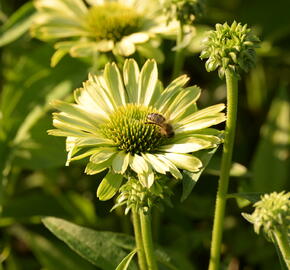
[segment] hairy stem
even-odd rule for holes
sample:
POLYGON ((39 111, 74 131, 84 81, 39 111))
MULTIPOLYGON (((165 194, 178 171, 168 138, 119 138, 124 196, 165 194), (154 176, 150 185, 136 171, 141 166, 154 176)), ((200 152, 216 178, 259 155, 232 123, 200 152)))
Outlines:
POLYGON ((177 49, 175 54, 174 65, 173 70, 172 79, 174 79, 179 76, 183 66, 184 62, 184 49, 179 47, 181 44, 183 40, 184 36, 184 28, 182 24, 180 22, 179 29, 177 37, 177 41, 176 43, 177 49))
POLYGON ((151 220, 151 216, 150 212, 146 213, 142 212, 144 211, 139 211, 140 218, 141 224, 141 229, 145 254, 146 259, 148 267, 148 270, 158 270, 158 268, 154 252, 154 249, 152 237, 151 220))
POLYGON ((140 270, 147 270, 147 266, 143 243, 142 237, 141 230, 140 218, 136 210, 132 210, 132 215, 134 231, 136 244, 138 257, 138 262, 140 270))
POLYGON ((287 268, 290 269, 290 245, 288 237, 287 228, 283 228, 285 229, 282 231, 275 231, 274 235, 275 237, 275 241, 277 244, 279 248, 286 265, 287 265, 287 268))
POLYGON ((209 267, 209 270, 219 270, 222 236, 226 203, 229 180, 229 174, 231 166, 233 147, 235 134, 236 122, 237 109, 238 99, 238 82, 237 78, 234 74, 229 71, 226 72, 227 96, 227 118, 225 130, 225 136, 223 148, 223 152, 221 166, 221 172, 219 180, 216 201, 213 230, 212 234, 211 251, 209 267))

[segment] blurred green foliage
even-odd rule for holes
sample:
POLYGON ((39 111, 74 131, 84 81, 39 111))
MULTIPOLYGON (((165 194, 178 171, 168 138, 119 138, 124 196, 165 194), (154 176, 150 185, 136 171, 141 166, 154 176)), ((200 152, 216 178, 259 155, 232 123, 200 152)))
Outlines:
MULTIPOLYGON (((64 140, 48 136, 46 130, 51 128, 51 110, 49 102, 54 99, 70 100, 72 91, 86 79, 90 66, 88 59, 78 60, 67 57, 55 68, 50 68, 50 58, 53 53, 52 46, 30 38, 27 32, 33 12, 31 2, 16 0, 0 0, 0 96, 0 202, 1 206, 0 225, 0 269, 15 270, 45 269, 50 270, 96 269, 100 265, 94 266, 74 253, 46 229, 41 223, 42 216, 59 217, 89 228, 132 234, 129 219, 118 212, 108 212, 113 203, 96 201, 95 191, 99 182, 97 177, 84 176, 82 162, 73 163, 69 168, 65 168, 65 151, 64 140)), ((278 269, 278 258, 272 245, 254 234, 252 226, 241 217, 240 213, 249 211, 245 198, 254 200, 253 193, 261 192, 289 190, 290 108, 290 30, 290 1, 207 0, 205 15, 196 23, 197 34, 186 54, 184 72, 190 75, 192 82, 204 88, 201 100, 200 107, 211 105, 225 100, 225 85, 215 73, 210 74, 205 71, 204 64, 198 57, 199 42, 205 30, 217 23, 240 21, 251 26, 263 42, 258 52, 258 64, 249 74, 244 74, 240 83, 237 135, 233 160, 243 165, 241 171, 233 173, 230 189, 233 199, 229 199, 226 217, 223 250, 223 269, 260 270, 278 269), (238 192, 245 195, 236 196, 238 192)), ((176 187, 173 199, 174 208, 166 208, 163 213, 155 213, 153 222, 155 239, 163 248, 164 256, 170 255, 178 269, 206 269, 208 261, 215 194, 217 185, 217 166, 220 154, 218 150, 216 159, 212 160, 206 172, 196 184, 190 196, 181 204, 182 189, 180 185, 176 187)), ((169 82, 174 55, 171 49, 175 43, 167 41, 162 44, 166 57, 162 66, 164 82, 169 82)), ((117 259, 111 254, 106 260, 112 262, 117 259)), ((119 254, 123 258, 127 253, 122 250, 119 254)), ((169 266, 161 269, 174 269, 169 266)))

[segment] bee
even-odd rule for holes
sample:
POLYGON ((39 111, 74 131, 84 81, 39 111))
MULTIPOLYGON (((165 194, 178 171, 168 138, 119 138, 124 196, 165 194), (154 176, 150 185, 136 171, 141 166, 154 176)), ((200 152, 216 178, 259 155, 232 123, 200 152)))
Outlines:
POLYGON ((174 131, 172 125, 171 126, 168 122, 167 124, 165 117, 160 114, 156 113, 151 113, 147 115, 147 120, 151 121, 149 122, 144 122, 148 124, 153 124, 159 126, 160 128, 160 134, 165 137, 170 138, 174 136, 174 131))

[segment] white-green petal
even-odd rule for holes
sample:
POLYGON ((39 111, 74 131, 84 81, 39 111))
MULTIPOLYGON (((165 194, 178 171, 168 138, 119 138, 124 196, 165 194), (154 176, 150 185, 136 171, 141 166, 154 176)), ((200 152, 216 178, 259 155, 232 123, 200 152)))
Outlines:
POLYGON ((53 123, 57 128, 58 124, 58 123, 62 123, 65 126, 71 127, 76 130, 85 131, 92 133, 96 132, 97 128, 96 126, 92 125, 85 121, 83 121, 80 119, 75 119, 63 114, 64 113, 53 113, 53 123))
POLYGON ((111 40, 100 40, 102 41, 95 42, 94 48, 98 51, 102 52, 106 52, 111 51, 114 47, 114 42, 111 40))
POLYGON ((64 3, 66 7, 65 8, 66 10, 70 10, 72 14, 72 15, 77 17, 86 15, 86 14, 88 10, 86 6, 85 5, 82 0, 61 0, 63 1, 60 1, 64 3))
POLYGON ((100 136, 97 137, 95 136, 90 135, 89 137, 87 134, 87 136, 80 138, 79 137, 76 141, 76 144, 80 147, 91 146, 95 146, 99 145, 106 146, 114 146, 113 142, 111 140, 104 138, 103 138, 100 136))
POLYGON ((184 169, 191 172, 195 172, 199 171, 202 167, 202 162, 197 158, 191 155, 186 154, 168 153, 164 153, 165 158, 169 160, 179 168, 184 169))
POLYGON ((95 153, 90 157, 90 161, 93 163, 98 164, 104 162, 108 160, 115 154, 116 154, 116 148, 111 147, 101 147, 97 149, 96 149, 95 153))
POLYGON ((177 179, 182 179, 183 177, 179 170, 178 169, 174 164, 173 162, 172 162, 168 159, 162 154, 157 154, 156 156, 163 162, 168 165, 169 169, 169 171, 173 176, 174 177, 177 179))
POLYGON ((136 49, 134 43, 133 43, 128 40, 125 39, 125 38, 120 41, 121 42, 116 43, 116 44, 113 51, 114 53, 115 54, 125 56, 129 56, 135 53, 136 49))
POLYGON ((73 161, 82 159, 92 155, 93 154, 99 149, 97 148, 92 148, 94 149, 90 149, 84 152, 85 153, 77 154, 77 153, 73 155, 74 156, 70 158, 69 161, 73 161))
POLYGON ((39 39, 46 40, 60 38, 74 37, 85 36, 87 35, 87 32, 79 28, 77 28, 74 26, 69 26, 65 27, 65 26, 60 27, 60 26, 55 27, 45 26, 41 26, 41 28, 34 29, 34 30, 33 34, 39 38, 39 39))
POLYGON ((209 127, 213 125, 216 125, 226 120, 225 115, 224 113, 218 113, 212 116, 205 117, 201 119, 195 120, 192 122, 186 125, 179 127, 175 129, 176 133, 181 132, 185 132, 198 130, 203 129, 209 127))
POLYGON ((167 171, 169 171, 169 166, 157 157, 156 155, 148 153, 144 153, 146 154, 142 154, 142 155, 148 162, 152 166, 154 170, 162 174, 166 174, 167 171))
POLYGON ((123 71, 124 83, 128 94, 128 98, 130 103, 137 103, 138 97, 138 85, 139 75, 140 73, 139 68, 135 60, 133 59, 128 59, 130 60, 125 60, 123 71))
POLYGON ((170 106, 171 104, 175 102, 176 96, 182 91, 183 93, 183 89, 182 87, 188 82, 189 78, 185 75, 183 75, 174 80, 168 87, 166 87, 159 98, 155 103, 156 108, 158 108, 163 114, 167 114, 167 110, 170 106))
POLYGON ((85 173, 89 175, 93 175, 101 172, 107 169, 110 165, 106 160, 105 162, 96 164, 91 162, 88 163, 85 169, 85 173))
POLYGON ((69 164, 71 160, 72 155, 76 153, 78 150, 75 143, 77 139, 76 137, 67 137, 66 140, 66 151, 68 152, 67 157, 66 164, 64 165, 69 166, 69 164))
POLYGON ((138 174, 138 178, 141 183, 144 187, 150 188, 153 185, 154 181, 154 174, 151 170, 151 172, 147 172, 147 173, 145 172, 141 174, 138 174))
POLYGON ((198 134, 189 134, 185 137, 182 137, 182 135, 179 139, 177 136, 172 140, 172 144, 164 145, 158 148, 158 150, 175 153, 188 153, 198 151, 204 149, 216 147, 221 142, 219 138, 217 136, 198 134))
MULTIPOLYGON (((169 120, 174 120, 178 122, 182 117, 184 113, 187 109, 195 104, 200 95, 201 91, 201 89, 200 88, 196 86, 192 86, 192 87, 185 88, 184 90, 179 93, 174 101, 169 107, 166 113, 170 116, 169 120)), ((194 107, 193 110, 194 112, 194 107)))
POLYGON ((112 95, 115 99, 117 105, 122 106, 126 105, 126 102, 127 98, 125 90, 121 76, 119 71, 115 63, 110 64, 109 62, 105 67, 104 72, 104 78, 108 89, 112 95))
POLYGON ((87 9, 82 0, 36 0, 35 2, 35 6, 40 10, 47 9, 47 11, 53 11, 55 12, 51 14, 58 13, 63 14, 63 16, 68 15, 66 16, 76 17, 85 15, 87 11, 87 9))
POLYGON ((202 149, 206 149, 212 147, 214 147, 210 142, 206 141, 197 141, 195 142, 181 143, 177 144, 165 145, 158 148, 158 150, 174 153, 189 153, 201 150, 202 149))
POLYGON ((100 184, 97 190, 97 197, 101 200, 103 201, 111 199, 116 193, 119 189, 121 185, 122 181, 122 175, 120 174, 116 174, 110 171, 107 174, 100 184))
POLYGON ((77 131, 71 130, 62 130, 56 129, 52 129, 47 131, 48 135, 64 137, 72 136, 73 137, 86 137, 86 134, 85 133, 81 133, 77 131))
POLYGON ((100 114, 93 114, 87 111, 86 111, 78 105, 74 104, 72 104, 61 101, 56 100, 51 103, 52 106, 61 111, 66 113, 71 116, 83 120, 88 121, 86 122, 98 125, 102 120, 100 114))
POLYGON ((156 62, 153 60, 147 60, 142 69, 140 73, 140 76, 138 86, 138 104, 149 105, 155 90, 158 78, 158 72, 156 62))
POLYGON ((127 41, 135 44, 147 42, 149 39, 149 35, 146 33, 138 32, 140 33, 134 33, 130 35, 125 37, 125 38, 122 39, 127 41))
POLYGON ((97 113, 101 115, 105 118, 108 118, 110 113, 114 108, 111 102, 103 93, 103 91, 98 91, 99 89, 98 85, 97 85, 93 82, 89 80, 83 84, 83 88, 78 89, 74 92, 74 96, 77 103, 81 105, 84 109, 92 113, 97 113))
POLYGON ((37 31, 38 30, 37 26, 40 25, 44 25, 47 27, 56 27, 56 25, 58 25, 66 27, 74 27, 78 29, 82 29, 82 26, 80 21, 79 20, 79 19, 67 16, 64 16, 59 14, 55 14, 52 16, 51 14, 47 13, 43 13, 39 14, 39 13, 35 15, 34 20, 34 24, 31 26, 36 28, 32 28, 32 31, 36 30, 37 31))
MULTIPOLYGON (((69 124, 61 122, 61 121, 54 119, 53 121, 53 125, 60 130, 64 131, 70 134, 69 136, 76 137, 83 137, 87 135, 88 133, 78 128, 76 128, 69 124)), ((48 130, 49 134, 52 134, 53 132, 53 130, 48 130)), ((59 136, 58 134, 57 136, 59 136)))
POLYGON ((102 98, 107 105, 108 109, 110 109, 110 111, 114 111, 118 107, 116 103, 115 102, 114 98, 108 89, 104 88, 105 83, 104 81, 104 85, 100 83, 101 80, 96 76, 89 74, 89 80, 92 84, 92 87, 87 88, 87 89, 85 90, 89 92, 91 96, 102 98))
POLYGON ((138 154, 134 154, 134 156, 130 156, 130 165, 131 169, 137 173, 137 174, 141 174, 149 171, 149 168, 147 163, 145 159, 139 155, 138 154))
POLYGON ((126 153, 123 151, 121 151, 116 154, 117 155, 113 158, 112 162, 112 166, 113 170, 117 173, 122 174, 126 171, 129 163, 130 153, 126 153))
POLYGON ((179 122, 180 126, 181 125, 191 124, 194 120, 196 120, 212 116, 217 115, 218 115, 218 113, 225 109, 225 105, 223 104, 217 104, 198 111, 190 115, 179 122))
POLYGON ((165 89, 164 92, 170 92, 185 86, 185 85, 189 80, 190 78, 186 75, 182 75, 172 81, 165 89))

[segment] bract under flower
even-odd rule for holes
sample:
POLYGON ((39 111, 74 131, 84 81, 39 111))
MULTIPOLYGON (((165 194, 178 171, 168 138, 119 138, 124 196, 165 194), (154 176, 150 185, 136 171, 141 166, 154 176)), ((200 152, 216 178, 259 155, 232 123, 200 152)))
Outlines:
POLYGON ((51 135, 67 137, 67 144, 68 156, 67 165, 73 160, 90 157, 85 172, 91 175, 109 169, 104 180, 111 185, 114 176, 118 176, 111 194, 115 194, 121 184, 120 175, 130 175, 134 174, 145 187, 149 187, 154 183, 154 174, 170 174, 177 179, 182 179, 182 171, 197 172, 202 168, 203 164, 193 153, 197 151, 216 147, 220 142, 220 132, 207 127, 221 123, 226 119, 222 111, 225 107, 223 103, 200 110, 197 109, 196 102, 200 95, 201 90, 197 86, 185 87, 189 79, 187 76, 181 76, 173 81, 164 89, 158 79, 157 66, 155 60, 148 60, 140 70, 133 58, 125 61, 122 75, 114 62, 106 65, 102 76, 96 76, 90 75, 88 80, 84 83, 82 88, 75 90, 75 104, 57 101, 52 104, 61 112, 55 113, 53 123, 57 129, 48 131, 51 135), (152 114, 161 115, 166 121, 160 123, 148 120, 148 115, 152 114), (166 136, 164 129, 169 126, 174 132, 174 136, 166 136))

